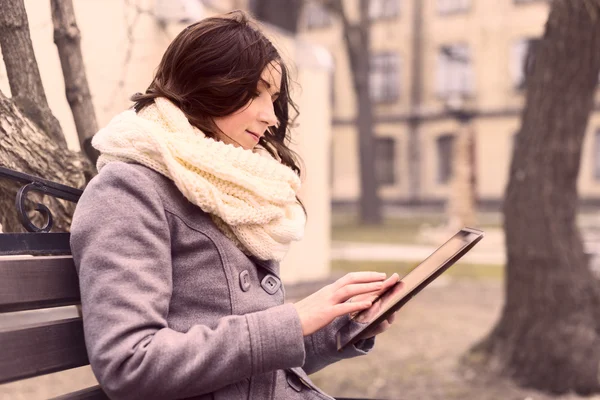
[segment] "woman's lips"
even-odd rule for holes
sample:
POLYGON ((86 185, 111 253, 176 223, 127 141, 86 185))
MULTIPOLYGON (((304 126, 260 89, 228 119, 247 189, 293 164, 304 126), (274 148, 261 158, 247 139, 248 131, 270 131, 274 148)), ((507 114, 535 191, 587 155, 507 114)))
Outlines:
POLYGON ((256 141, 259 141, 260 139, 260 137, 256 134, 250 131, 246 130, 246 132, 250 134, 256 141))

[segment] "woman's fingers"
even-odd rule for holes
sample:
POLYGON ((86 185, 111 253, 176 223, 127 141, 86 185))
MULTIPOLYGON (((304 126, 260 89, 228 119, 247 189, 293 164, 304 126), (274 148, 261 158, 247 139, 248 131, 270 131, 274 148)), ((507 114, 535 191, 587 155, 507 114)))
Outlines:
POLYGON ((370 308, 376 297, 376 293, 386 285, 392 285, 394 279, 384 283, 386 277, 384 273, 362 271, 348 274, 332 284, 327 286, 294 304, 300 318, 303 334, 307 336, 322 328, 339 316, 355 313, 370 308), (347 300, 354 297, 353 301, 347 302, 347 300))
POLYGON ((374 301, 399 281, 399 276, 396 272, 384 281, 380 290, 373 292, 365 294, 357 295, 352 298, 352 301, 366 301, 368 300, 373 302, 374 301))
POLYGON ((393 273, 390 277, 385 280, 383 284, 384 288, 382 289, 385 290, 390 287, 396 284, 400 279, 398 273, 393 273))
MULTIPOLYGON (((362 294, 371 293, 375 292, 379 290, 383 287, 383 282, 372 282, 368 283, 348 284, 335 291, 333 295, 334 296, 333 300, 337 303, 345 302, 352 297, 357 296, 362 294)), ((359 301, 364 301, 368 299, 362 299, 359 301)))
POLYGON ((390 323, 386 321, 383 321, 377 328, 374 336, 384 332, 388 329, 390 328, 390 323))
POLYGON ((334 307, 334 312, 336 315, 336 317, 342 316, 342 315, 355 313, 369 308, 373 304, 369 301, 362 301, 360 302, 349 302, 338 304, 334 307))
POLYGON ((350 284, 363 283, 382 281, 386 278, 386 274, 377 272, 367 271, 362 271, 356 272, 349 273, 342 277, 332 284, 334 290, 341 288, 350 284))
POLYGON ((366 339, 377 336, 378 335, 389 329, 390 325, 387 321, 384 321, 378 325, 375 329, 366 331, 366 332, 360 335, 359 336, 360 339, 366 339))
POLYGON ((396 273, 394 273, 384 281, 381 289, 377 294, 377 295, 381 295, 382 294, 397 283, 399 280, 399 275, 396 273))

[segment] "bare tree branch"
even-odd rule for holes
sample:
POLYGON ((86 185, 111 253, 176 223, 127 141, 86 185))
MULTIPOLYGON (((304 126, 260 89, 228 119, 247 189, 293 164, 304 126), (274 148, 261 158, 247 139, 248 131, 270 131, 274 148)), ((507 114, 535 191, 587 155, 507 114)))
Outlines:
POLYGON ((53 115, 48 105, 32 45, 26 11, 22 0, 0 0, 0 44, 10 86, 13 101, 24 115, 40 127, 42 131, 59 145, 66 148, 67 144, 58 120, 53 115))
POLYGON ((91 139, 98 130, 98 126, 88 83, 80 45, 81 35, 76 23, 72 0, 51 0, 51 11, 54 30, 54 41, 57 46, 65 83, 66 96, 72 112, 81 148, 94 165, 100 153, 91 146, 91 139))
POLYGON ((145 15, 156 19, 159 27, 161 31, 170 42, 173 38, 168 35, 166 27, 166 23, 157 20, 155 13, 151 10, 141 7, 138 2, 129 0, 123 0, 125 5, 125 12, 123 16, 126 28, 127 43, 120 76, 112 92, 111 96, 109 96, 110 101, 103 108, 103 112, 107 112, 113 107, 112 99, 117 98, 122 90, 125 88, 126 77, 128 72, 136 42, 134 33, 141 16, 145 15), (134 13, 132 18, 128 18, 127 10, 132 10, 134 13))

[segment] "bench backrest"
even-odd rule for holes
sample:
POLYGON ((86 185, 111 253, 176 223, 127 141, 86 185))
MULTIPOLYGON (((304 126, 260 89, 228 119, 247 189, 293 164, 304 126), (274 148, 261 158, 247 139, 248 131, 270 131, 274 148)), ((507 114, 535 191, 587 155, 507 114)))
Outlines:
MULTIPOLYGON (((89 364, 85 344, 81 317, 76 315, 72 318, 33 323, 24 321, 19 322, 18 314, 12 314, 12 320, 18 322, 10 324, 5 323, 0 326, 0 384, 83 366, 89 364)), ((78 305, 80 301, 78 279, 71 255, 62 256, 22 256, 0 257, 0 314, 11 313, 63 306, 78 305)), ((59 399, 109 399, 99 387, 97 386, 59 397, 59 399)), ((11 235, 0 234, 0 249, 6 249, 4 238, 11 235)))
MULTIPOLYGON (((50 310, 55 307, 79 305, 80 297, 78 279, 71 255, 68 233, 49 233, 52 228, 52 214, 44 204, 35 204, 35 209, 43 214, 47 222, 44 227, 38 227, 29 219, 27 194, 33 192, 76 203, 82 194, 82 190, 0 166, 0 178, 24 185, 17 192, 15 210, 0 210, 3 214, 15 212, 28 233, 0 233, 0 384, 84 366, 89 364, 84 338, 81 315, 77 311, 69 318, 51 319, 28 315, 27 311, 45 309, 50 310)), ((98 386, 60 396, 56 399, 79 399, 101 400, 109 399, 98 386)), ((49 314, 57 316, 54 309, 49 314)))

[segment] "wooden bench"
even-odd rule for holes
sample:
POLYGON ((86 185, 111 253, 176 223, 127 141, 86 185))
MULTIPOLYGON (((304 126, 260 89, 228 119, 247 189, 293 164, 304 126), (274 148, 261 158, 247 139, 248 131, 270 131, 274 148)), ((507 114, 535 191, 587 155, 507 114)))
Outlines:
MULTIPOLYGON (((29 233, 0 233, 0 314, 67 306, 78 306, 80 302, 80 292, 78 278, 71 254, 68 233, 49 233, 52 223, 51 215, 46 215, 48 222, 44 228, 38 228, 29 221, 25 211, 25 198, 28 192, 36 191, 76 203, 83 191, 0 167, 0 178, 6 178, 25 184, 17 196, 17 209, 21 221, 29 233)), ((0 384, 1 384, 89 365, 84 339, 82 319, 80 313, 72 318, 6 327, 0 324, 0 384)), ((109 399, 98 385, 63 395, 54 399, 65 400, 69 399, 104 400, 109 399)), ((49 213, 43 205, 38 205, 42 213, 49 213)), ((365 399, 337 399, 342 400, 369 400, 365 399)))
MULTIPOLYGON (((51 218, 47 218, 49 224, 39 229, 29 221, 25 212, 25 199, 28 192, 35 191, 66 200, 76 202, 83 191, 0 167, 0 176, 24 184, 17 196, 17 210, 22 223, 30 233, 0 233, 0 314, 65 306, 75 306, 80 304, 80 294, 77 275, 70 252, 68 233, 49 233, 52 223, 51 218)), ((84 340, 82 320, 80 315, 73 318, 0 327, 0 384, 88 365, 88 359, 84 340)), ((108 398, 99 386, 97 386, 60 396, 55 399, 75 399, 104 400, 108 398)), ((42 205, 41 212, 47 212, 42 205)))

